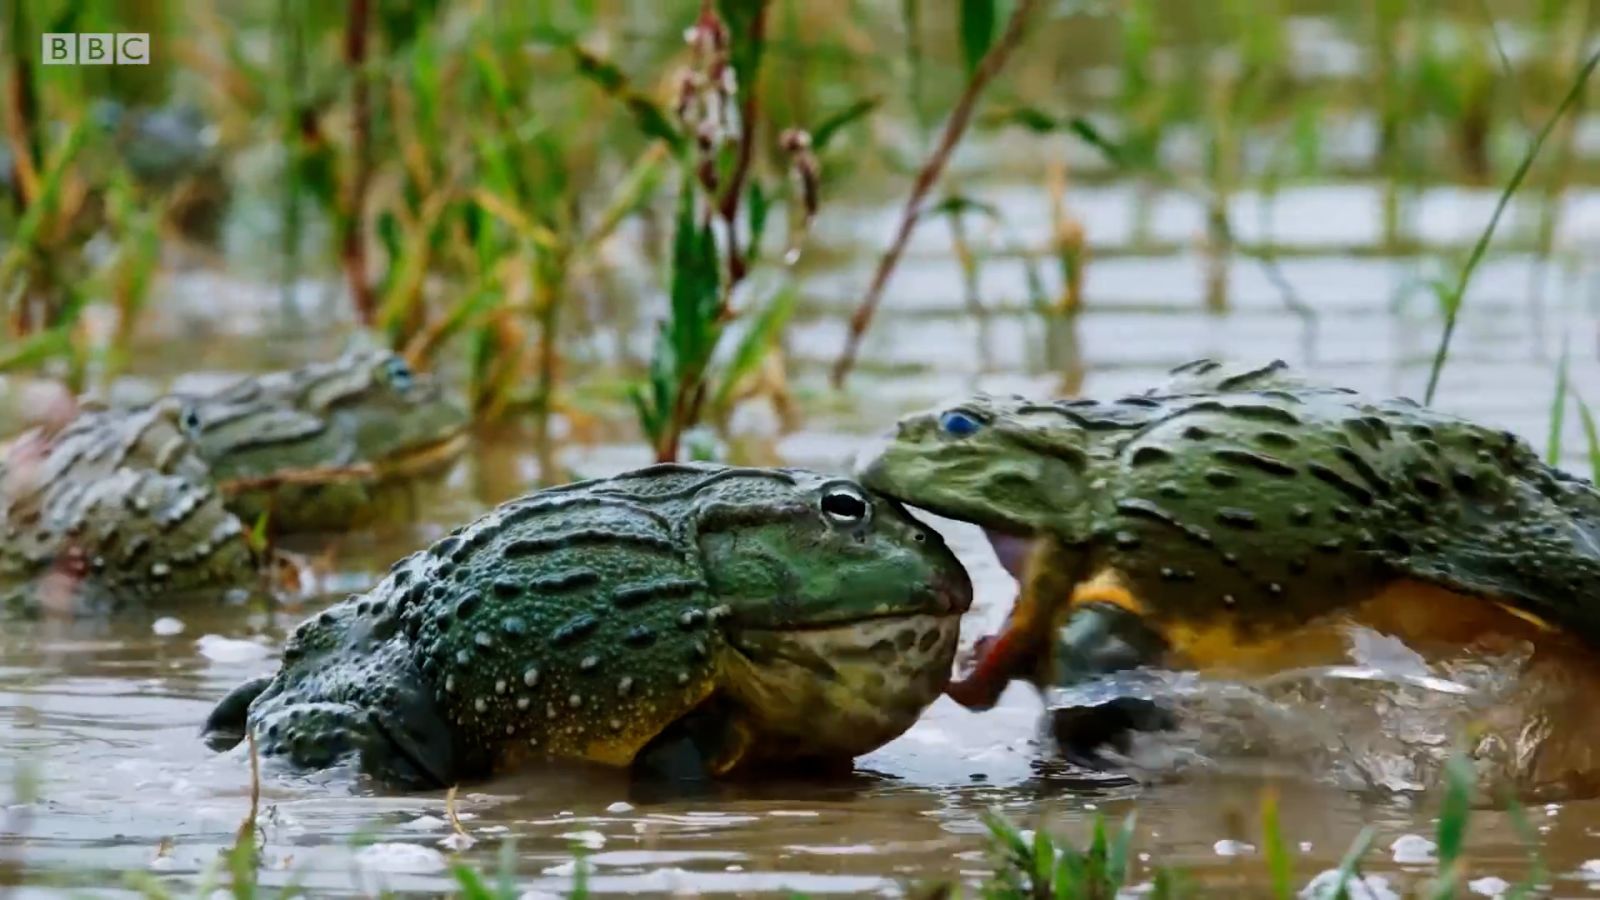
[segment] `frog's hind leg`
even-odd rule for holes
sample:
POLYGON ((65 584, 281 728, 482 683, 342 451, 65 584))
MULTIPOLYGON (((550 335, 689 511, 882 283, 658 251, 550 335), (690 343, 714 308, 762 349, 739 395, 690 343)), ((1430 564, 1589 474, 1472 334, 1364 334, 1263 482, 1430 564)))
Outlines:
MULTIPOLYGON (((1054 644, 1038 677, 1042 686, 1067 687, 1117 672, 1163 663, 1170 649, 1168 642, 1146 619, 1141 603, 1112 576, 1093 579, 1075 590, 1068 614, 1054 635, 1054 644)), ((1174 714, 1153 700, 1120 696, 1094 705, 1053 706, 1049 713, 1050 728, 1062 756, 1075 763, 1096 768, 1103 764, 1102 750, 1108 746, 1126 754, 1133 733, 1170 729, 1177 723, 1174 714)))
POLYGON ((388 709, 364 709, 350 703, 310 700, 276 707, 252 716, 250 724, 257 736, 259 752, 264 759, 281 759, 295 769, 310 770, 329 768, 353 759, 360 771, 387 784, 410 788, 441 788, 454 783, 455 776, 450 743, 442 721, 418 722, 388 709))

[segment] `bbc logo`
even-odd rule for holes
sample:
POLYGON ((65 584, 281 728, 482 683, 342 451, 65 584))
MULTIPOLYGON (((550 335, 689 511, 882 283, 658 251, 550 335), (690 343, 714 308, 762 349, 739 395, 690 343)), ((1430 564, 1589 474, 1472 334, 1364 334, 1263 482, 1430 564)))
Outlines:
POLYGON ((149 63, 150 44, 148 33, 43 33, 41 54, 43 65, 145 65, 149 63))

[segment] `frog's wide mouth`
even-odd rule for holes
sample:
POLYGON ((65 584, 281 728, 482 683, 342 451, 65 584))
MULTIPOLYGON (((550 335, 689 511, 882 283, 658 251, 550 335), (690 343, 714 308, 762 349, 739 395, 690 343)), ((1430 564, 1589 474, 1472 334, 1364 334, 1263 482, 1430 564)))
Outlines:
POLYGON ((736 642, 739 633, 770 634, 820 632, 868 627, 878 623, 927 617, 940 618, 948 616, 958 616, 965 612, 966 606, 952 606, 944 610, 934 610, 927 608, 911 608, 897 611, 795 622, 783 622, 769 623, 732 621, 729 630, 736 642))
POLYGON ((470 438, 467 428, 463 427, 441 437, 410 445, 378 461, 370 461, 338 466, 320 466, 231 479, 220 482, 219 488, 227 496, 290 485, 316 485, 397 480, 429 474, 444 468, 464 451, 470 438))
POLYGON ((390 454, 375 464, 381 478, 401 478, 424 474, 437 470, 449 464, 464 452, 470 437, 467 426, 463 424, 435 439, 407 445, 390 454))

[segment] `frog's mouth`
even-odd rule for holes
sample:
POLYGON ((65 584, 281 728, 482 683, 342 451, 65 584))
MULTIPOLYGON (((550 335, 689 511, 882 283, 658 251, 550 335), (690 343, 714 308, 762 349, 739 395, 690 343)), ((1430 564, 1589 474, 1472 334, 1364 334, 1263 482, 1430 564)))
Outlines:
POLYGON ((440 438, 408 446, 380 461, 316 467, 263 475, 229 479, 220 483, 219 488, 226 495, 268 490, 286 486, 303 485, 311 486, 360 482, 395 481, 436 473, 446 467, 464 451, 470 438, 467 429, 463 428, 440 438))
POLYGON ((1032 551, 1038 537, 1031 535, 1009 533, 990 528, 983 528, 984 533, 1002 567, 1020 582, 1024 576, 1027 558, 1032 551))
MULTIPOLYGON (((999 633, 981 637, 975 642, 970 662, 963 666, 967 671, 960 677, 949 682, 945 692, 963 706, 973 709, 985 709, 994 706, 1007 683, 1037 667, 1041 653, 1047 653, 1048 623, 1042 620, 1038 604, 1028 603, 1025 596, 1020 596, 999 633)), ((1021 584, 1026 584, 1029 560, 1042 536, 1025 524, 921 498, 912 498, 894 490, 893 479, 873 476, 870 468, 865 479, 869 486, 907 507, 914 515, 925 513, 975 525, 981 529, 1003 569, 1021 584)))
POLYGON ((401 448, 378 463, 376 467, 380 478, 393 479, 417 477, 441 470, 463 453, 470 439, 467 427, 464 425, 434 440, 416 443, 401 448))

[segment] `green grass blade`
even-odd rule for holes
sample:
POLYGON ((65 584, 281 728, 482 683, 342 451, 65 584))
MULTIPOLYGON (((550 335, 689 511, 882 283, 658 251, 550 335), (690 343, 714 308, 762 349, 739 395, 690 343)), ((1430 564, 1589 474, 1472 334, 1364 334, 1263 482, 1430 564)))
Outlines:
POLYGON ((1457 754, 1447 764, 1445 769, 1446 787, 1440 811, 1437 833, 1437 877, 1433 897, 1437 900, 1447 900, 1454 897, 1461 873, 1466 831, 1470 817, 1470 808, 1475 772, 1465 755, 1457 754))
POLYGON ((835 136, 850 125, 864 118, 876 109, 882 102, 882 97, 865 97, 857 100, 820 121, 811 131, 813 151, 820 156, 835 136))
POLYGON ((969 76, 974 73, 992 45, 995 35, 997 14, 996 5, 998 0, 961 0, 959 20, 961 43, 965 65, 969 76))
POLYGON ((1125 817, 1117 834, 1108 847, 1106 861, 1107 882, 1110 895, 1115 895, 1126 879, 1137 825, 1136 813, 1130 813, 1125 817))
POLYGON ((1424 397, 1424 404, 1433 401, 1457 323, 1461 304, 1475 270, 1485 253, 1501 218, 1511 199, 1520 187, 1544 143, 1558 122, 1583 94, 1593 70, 1600 61, 1600 50, 1588 58, 1564 97, 1530 145, 1498 200, 1489 222, 1476 243, 1461 273, 1450 302, 1444 330, 1433 360, 1424 397))
POLYGON ((1570 350, 1568 343, 1564 341, 1557 372, 1557 380, 1551 408, 1546 457, 1546 462, 1551 465, 1558 465, 1562 454, 1562 442, 1569 384, 1570 350))
POLYGON ((1577 406, 1580 418, 1585 433, 1588 454, 1591 466, 1591 478, 1600 485, 1600 430, 1591 409, 1577 392, 1576 388, 1571 388, 1577 406))
POLYGON ((1345 900, 1349 897, 1348 886, 1350 880, 1357 872, 1361 862, 1369 850, 1376 835, 1376 828, 1370 825, 1363 828, 1356 837, 1341 860, 1331 892, 1324 896, 1337 900, 1345 900))
POLYGON ((1530 822, 1522 806, 1513 795, 1507 800, 1506 810, 1513 829, 1526 848, 1529 858, 1529 870, 1519 881, 1508 890, 1505 896, 1508 900, 1517 900, 1538 895, 1539 885, 1544 882, 1547 876, 1547 871, 1539 850, 1540 836, 1530 822))
POLYGON ((1268 866, 1273 896, 1279 900, 1290 900, 1294 897, 1293 880, 1293 860, 1283 837, 1276 792, 1267 792, 1263 798, 1261 813, 1263 848, 1268 866))
POLYGON ((451 866, 451 871, 460 889, 460 896, 466 900, 496 900, 495 896, 484 882, 482 876, 475 870, 464 863, 458 863, 451 866))

